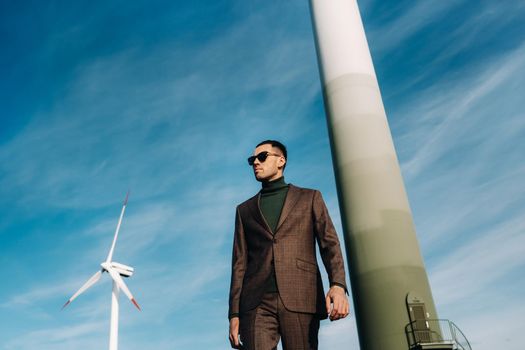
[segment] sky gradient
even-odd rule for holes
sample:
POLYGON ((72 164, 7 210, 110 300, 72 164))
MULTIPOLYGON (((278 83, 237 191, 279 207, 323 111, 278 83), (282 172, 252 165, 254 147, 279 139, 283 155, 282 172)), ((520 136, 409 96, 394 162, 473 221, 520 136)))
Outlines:
MULTIPOLYGON (((4 1, 0 3, 0 213, 0 276, 4 282, 0 290, 1 350, 36 350, 105 349, 108 342, 111 284, 107 276, 61 312, 61 305, 95 272, 107 255, 126 191, 131 193, 113 260, 135 267, 135 276, 125 281, 144 311, 138 312, 121 296, 120 349, 228 349, 227 306, 235 206, 260 190, 245 160, 259 141, 270 138, 279 139, 290 148, 285 180, 300 186, 321 189, 339 233, 343 239, 309 10, 307 1, 222 1, 74 1, 4 1)), ((525 308, 525 185, 525 43, 525 1, 410 1, 358 1, 382 93, 439 316, 453 321, 463 330, 475 350, 521 350, 525 308)), ((320 349, 358 349, 354 317, 342 321, 321 323, 320 349)))

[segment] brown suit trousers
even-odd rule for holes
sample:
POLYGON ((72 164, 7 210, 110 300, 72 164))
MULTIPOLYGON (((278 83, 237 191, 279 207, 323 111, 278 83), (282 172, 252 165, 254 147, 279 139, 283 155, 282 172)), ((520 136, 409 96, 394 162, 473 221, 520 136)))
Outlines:
POLYGON ((322 260, 328 274, 330 283, 336 283, 346 287, 342 254, 339 241, 325 204, 319 191, 315 190, 300 188, 290 184, 276 231, 273 233, 266 223, 259 206, 260 194, 254 196, 237 207, 233 248, 232 272, 229 301, 229 316, 241 314, 255 309, 261 302, 265 293, 265 284, 272 271, 272 259, 280 299, 285 308, 289 311, 300 313, 316 314, 318 318, 322 319, 327 317, 322 281, 317 262, 315 246, 317 242, 322 260))
POLYGON ((254 309, 240 314, 240 335, 244 350, 275 350, 280 339, 282 342, 283 350, 318 350, 318 335, 320 320, 315 314, 291 312, 284 307, 278 293, 271 292, 264 294, 260 304, 254 309))

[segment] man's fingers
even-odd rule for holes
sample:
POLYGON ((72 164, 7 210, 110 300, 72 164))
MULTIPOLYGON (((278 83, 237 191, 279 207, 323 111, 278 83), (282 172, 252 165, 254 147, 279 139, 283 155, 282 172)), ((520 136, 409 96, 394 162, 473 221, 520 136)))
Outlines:
POLYGON ((330 320, 333 320, 331 321, 338 319, 338 311, 336 306, 334 303, 333 308, 330 314, 330 320))
POLYGON ((346 305, 345 300, 341 300, 341 306, 339 310, 340 310, 340 314, 343 315, 347 312, 347 303, 346 305))
POLYGON ((229 338, 230 344, 232 348, 235 348, 235 344, 234 341, 232 333, 231 335, 230 333, 229 338))
POLYGON ((338 297, 337 304, 337 313, 340 314, 342 313, 344 308, 343 302, 340 297, 339 299, 338 297))
POLYGON ((230 334, 230 338, 229 336, 231 347, 235 349, 239 349, 240 348, 239 343, 238 334, 236 335, 230 334))
POLYGON ((338 319, 346 317, 348 308, 346 307, 348 306, 345 300, 343 299, 344 300, 340 300, 338 304, 339 304, 338 309, 338 319))
POLYGON ((326 306, 327 314, 331 314, 331 299, 330 295, 327 295, 326 298, 326 306))
POLYGON ((332 313, 333 315, 337 315, 341 313, 342 309, 343 306, 341 301, 340 298, 334 298, 332 313))
POLYGON ((340 287, 335 288, 331 287, 334 288, 330 290, 326 297, 326 303, 327 313, 331 321, 340 320, 338 319, 345 318, 349 313, 349 307, 348 300, 346 296, 340 287))
POLYGON ((333 321, 341 319, 346 317, 349 313, 349 308, 348 301, 343 297, 344 298, 338 297, 334 297, 333 306, 333 307, 330 313, 330 320, 333 321))
POLYGON ((240 348, 239 347, 239 337, 238 333, 234 335, 234 344, 236 349, 240 348))
POLYGON ((239 339, 239 318, 237 317, 233 317, 230 321, 229 338, 231 345, 232 348, 238 349, 240 348, 239 339))

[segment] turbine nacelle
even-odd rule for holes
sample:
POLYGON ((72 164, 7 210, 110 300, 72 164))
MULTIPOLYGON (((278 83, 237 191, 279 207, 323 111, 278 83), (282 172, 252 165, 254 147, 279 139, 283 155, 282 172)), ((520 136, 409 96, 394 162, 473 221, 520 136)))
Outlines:
POLYGON ((102 269, 108 273, 110 268, 116 271, 120 276, 125 277, 129 277, 133 276, 134 268, 117 262, 102 262, 101 265, 102 269))

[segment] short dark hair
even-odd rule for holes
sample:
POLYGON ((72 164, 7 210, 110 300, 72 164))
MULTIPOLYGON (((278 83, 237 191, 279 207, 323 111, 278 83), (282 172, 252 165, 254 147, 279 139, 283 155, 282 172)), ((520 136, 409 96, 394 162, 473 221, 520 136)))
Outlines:
MULTIPOLYGON (((282 153, 282 154, 286 161, 287 161, 287 151, 286 146, 282 143, 276 140, 265 140, 256 145, 256 147, 267 144, 271 145, 271 146, 279 149, 282 153)), ((283 168, 283 170, 286 166, 286 162, 283 168)))

